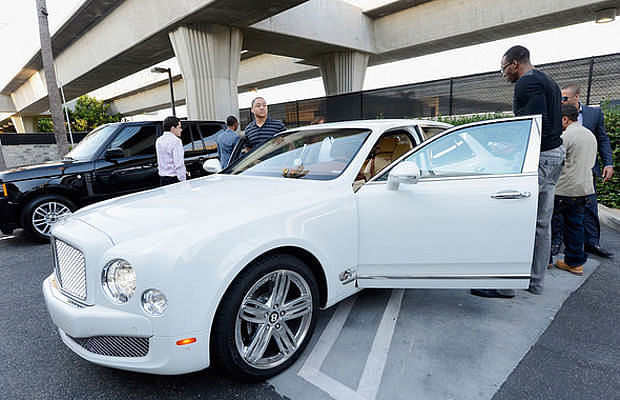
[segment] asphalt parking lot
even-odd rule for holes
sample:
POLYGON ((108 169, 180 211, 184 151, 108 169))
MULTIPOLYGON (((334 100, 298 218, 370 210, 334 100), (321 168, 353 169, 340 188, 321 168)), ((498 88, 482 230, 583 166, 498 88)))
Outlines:
MULTIPOLYGON (((41 292, 41 282, 51 271, 48 245, 31 244, 19 230, 14 236, 0 235, 0 278, 3 290, 0 303, 0 356, 4 362, 0 366, 1 398, 12 399, 170 399, 329 399, 613 399, 620 393, 620 334, 617 329, 620 262, 591 258, 586 265, 586 277, 577 277, 556 269, 549 271, 543 296, 535 296, 521 290, 514 299, 489 299, 477 298, 462 290, 368 290, 321 313, 311 344, 299 361, 284 373, 265 383, 250 384, 233 381, 213 368, 196 373, 173 377, 152 376, 108 369, 84 361, 63 345, 46 312, 41 292)), ((620 254, 620 233, 603 227, 603 245, 620 254)))

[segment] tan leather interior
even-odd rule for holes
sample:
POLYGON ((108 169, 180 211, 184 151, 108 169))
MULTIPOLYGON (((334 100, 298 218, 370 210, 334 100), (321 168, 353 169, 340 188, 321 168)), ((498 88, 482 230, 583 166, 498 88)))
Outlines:
POLYGON ((413 147, 410 138, 402 133, 397 135, 382 137, 378 142, 373 151, 365 162, 361 170, 360 179, 362 174, 365 180, 369 180, 383 169, 408 151, 413 147))

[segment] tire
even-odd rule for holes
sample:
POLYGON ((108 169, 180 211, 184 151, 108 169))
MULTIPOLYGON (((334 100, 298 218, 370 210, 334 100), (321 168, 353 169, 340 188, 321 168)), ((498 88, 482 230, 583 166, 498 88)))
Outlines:
POLYGON ((25 206, 22 213, 22 226, 29 237, 40 242, 49 242, 50 232, 52 224, 62 217, 69 215, 78 207, 69 199, 61 195, 50 194, 36 197, 28 202, 25 206))
POLYGON ((318 286, 314 276, 303 262, 294 256, 283 254, 276 254, 261 259, 253 263, 235 279, 222 299, 213 324, 212 354, 215 362, 233 376, 248 381, 264 380, 277 374, 289 367, 300 355, 308 344, 316 323, 319 295, 318 286))

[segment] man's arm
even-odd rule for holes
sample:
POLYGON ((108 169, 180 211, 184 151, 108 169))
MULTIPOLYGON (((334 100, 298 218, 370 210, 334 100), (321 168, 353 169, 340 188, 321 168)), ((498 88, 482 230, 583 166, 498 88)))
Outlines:
POLYGON ((609 137, 606 132, 604 124, 604 116, 602 110, 598 108, 597 113, 597 120, 595 128, 593 132, 596 138, 598 151, 602 161, 603 169, 602 177, 604 182, 611 178, 614 172, 613 167, 613 159, 610 141, 609 137))
POLYGON ((184 161, 184 150, 180 140, 179 140, 177 145, 174 146, 172 153, 174 166, 176 175, 179 181, 185 181, 187 176, 186 175, 186 169, 184 161))

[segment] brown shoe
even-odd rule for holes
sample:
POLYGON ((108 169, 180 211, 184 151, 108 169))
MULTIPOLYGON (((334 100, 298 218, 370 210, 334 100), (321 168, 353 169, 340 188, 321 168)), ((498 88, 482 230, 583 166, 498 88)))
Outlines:
POLYGON ((562 260, 557 260, 559 261, 556 261, 555 265, 557 268, 565 270, 571 273, 579 276, 583 275, 583 265, 572 267, 567 264, 562 260))

